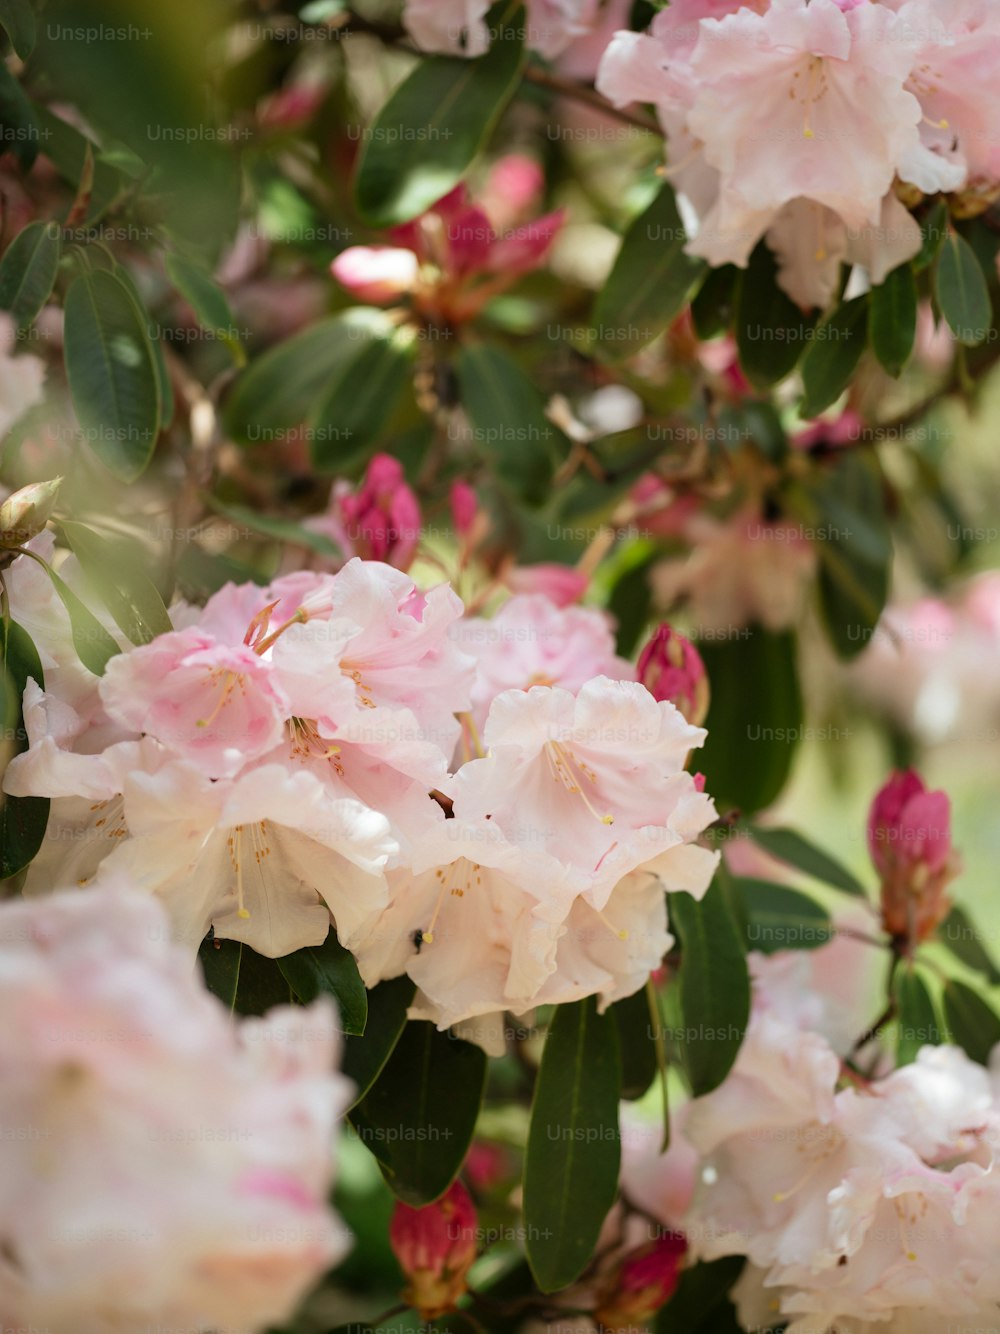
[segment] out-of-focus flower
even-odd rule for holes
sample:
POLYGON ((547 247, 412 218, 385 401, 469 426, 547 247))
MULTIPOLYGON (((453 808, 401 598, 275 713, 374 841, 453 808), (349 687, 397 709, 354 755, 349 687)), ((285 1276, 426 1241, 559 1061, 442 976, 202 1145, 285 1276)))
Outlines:
POLYGON ((958 871, 958 861, 952 849, 950 830, 950 808, 947 795, 941 791, 928 791, 919 775, 913 770, 893 773, 875 797, 868 818, 868 844, 873 862, 880 876, 883 923, 889 934, 916 942, 930 937, 951 906, 945 890, 958 871))
POLYGON ((583 571, 555 563, 541 563, 527 566, 512 566, 505 572, 504 580, 513 593, 523 595, 540 594, 558 607, 565 608, 578 601, 586 591, 589 584, 589 576, 583 571))
POLYGON ((331 264, 331 273, 343 287, 361 302, 381 305, 399 301, 414 289, 419 271, 418 259, 412 250, 382 245, 350 247, 339 254, 331 264))
POLYGON ((372 458, 361 484, 356 489, 348 482, 337 482, 333 487, 327 512, 304 520, 305 528, 326 535, 343 550, 345 557, 355 556, 384 562, 404 571, 413 563, 420 537, 422 516, 419 501, 406 480, 401 464, 392 456, 379 453, 372 458))
MULTIPOLYGON (((490 0, 407 0, 404 9, 404 24, 416 45, 426 51, 473 57, 483 54, 490 46, 491 34, 485 22, 490 0)), ((525 31, 525 41, 528 48, 548 59, 554 59, 572 43, 585 35, 601 21, 601 0, 527 0, 525 31)))
POLYGON ((709 683, 703 661, 695 646, 666 623, 662 623, 639 655, 637 667, 637 677, 656 699, 672 702, 693 726, 701 726, 707 714, 709 703, 709 683))
POLYGON ((463 538, 469 538, 479 510, 478 498, 474 490, 467 482, 455 481, 450 488, 449 499, 452 519, 456 532, 463 538))
POLYGON ((595 1316, 601 1328, 617 1334, 628 1334, 652 1318, 673 1294, 677 1287, 687 1247, 686 1239, 680 1234, 664 1233, 625 1255, 608 1278, 599 1296, 595 1316))
POLYGON ((390 1223, 389 1236, 393 1251, 408 1281, 404 1299, 428 1321, 453 1310, 466 1289, 466 1275, 476 1257, 477 1216, 472 1200, 462 1183, 456 1180, 440 1199, 422 1208, 414 1208, 398 1201, 390 1223))
POLYGON ((347 1249, 347 1232, 329 1208, 335 1123, 348 1100, 348 1084, 334 1070, 339 1045, 333 1005, 325 998, 306 1009, 285 1006, 235 1025, 226 1009, 204 990, 184 953, 169 942, 169 930, 158 905, 134 891, 86 890, 0 907, 0 1068, 3 1072, 0 1196, 5 1260, 0 1266, 0 1307, 8 1324, 66 1334, 145 1329, 223 1330, 246 1334, 286 1322, 307 1290, 347 1249))

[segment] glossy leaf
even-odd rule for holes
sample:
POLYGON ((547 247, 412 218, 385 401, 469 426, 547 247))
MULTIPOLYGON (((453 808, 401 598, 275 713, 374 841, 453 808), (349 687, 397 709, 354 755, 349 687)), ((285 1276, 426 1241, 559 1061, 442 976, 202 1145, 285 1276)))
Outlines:
POLYGON ((620 1065, 615 1021, 608 1015, 599 1016, 594 997, 558 1006, 546 1038, 532 1105, 524 1174, 524 1212, 528 1261, 541 1291, 553 1292, 574 1282, 592 1255, 604 1219, 615 1197, 620 1159, 618 1116, 620 1065))
POLYGON ((992 1006, 970 987, 960 981, 947 980, 943 990, 943 1005, 945 1021, 954 1042, 961 1047, 971 1059, 983 1065, 988 1064, 991 1051, 1000 1041, 1000 1016, 992 1006))
POLYGON ((837 860, 790 828, 767 828, 752 824, 748 830, 755 842, 773 857, 830 886, 859 897, 866 897, 866 890, 859 880, 837 860))
POLYGON ((175 253, 166 255, 165 263, 168 274, 177 289, 190 305, 203 329, 219 336, 229 349, 237 365, 245 365, 246 355, 240 342, 235 320, 227 296, 204 269, 181 255, 175 253))
POLYGON ((355 344, 355 354, 332 379, 311 415, 309 425, 310 454, 315 467, 321 472, 335 472, 343 468, 347 460, 357 461, 378 444, 405 390, 412 380, 412 348, 398 337, 370 338, 355 344))
POLYGON ((740 280, 736 316, 736 337, 741 367, 749 380, 757 389, 765 389, 785 378, 796 366, 805 349, 815 318, 805 316, 777 284, 777 264, 767 244, 761 242, 756 247, 740 280))
POLYGON ((19 331, 27 329, 49 299, 56 277, 61 249, 60 230, 57 224, 34 222, 23 229, 6 250, 0 263, 0 308, 10 312, 19 331))
POLYGON ((896 1065, 901 1066, 914 1062, 920 1048, 926 1045, 938 1045, 946 1040, 940 1025, 931 993, 921 974, 913 964, 902 961, 894 974, 892 995, 895 1009, 896 1051, 896 1065))
POLYGON ((936 938, 956 958, 970 968, 985 974, 991 985, 1000 985, 1000 971, 983 944, 984 932, 975 926, 963 908, 954 904, 948 916, 938 929, 936 938))
POLYGON ((347 1034, 364 1034, 368 1010, 367 994, 353 955, 339 943, 335 928, 331 928, 324 945, 305 947, 277 960, 280 970, 298 999, 307 1004, 323 994, 330 995, 336 1000, 343 1030, 347 1034))
POLYGON ((425 211, 458 183, 485 143, 516 86, 523 57, 524 11, 499 3, 485 17, 494 39, 488 53, 472 60, 439 56, 423 59, 396 90, 366 132, 355 179, 355 197, 360 213, 372 227, 387 227, 407 220, 425 211))
POLYGON ((912 354, 916 335, 918 296, 913 270, 909 264, 904 264, 889 273, 883 283, 872 289, 869 320, 869 335, 874 354, 887 373, 898 378, 912 354))
POLYGON ((718 1086, 728 1074, 739 1050, 750 1014, 750 984, 743 942, 717 877, 702 900, 698 901, 685 892, 670 895, 669 913, 671 925, 681 944, 679 986, 684 1032, 681 1056, 694 1097, 704 1095, 718 1086))
MULTIPOLYGON (((10 747, 0 741, 0 757, 9 759, 27 749, 28 744, 23 722, 22 699, 25 686, 29 678, 44 688, 44 674, 37 650, 29 634, 16 621, 0 619, 0 701, 4 705, 0 715, 10 747)), ((17 797, 0 794, 0 881, 13 875, 29 864, 41 845, 46 830, 50 806, 49 799, 40 797, 17 797)))
POLYGON ((5 31, 16 54, 23 61, 28 59, 34 47, 37 33, 37 23, 33 5, 30 0, 0 0, 0 23, 5 31))
POLYGON ((241 942, 208 938, 201 943, 198 956, 207 989, 234 1012, 243 1015, 262 1016, 275 1006, 290 1004, 290 990, 274 960, 263 957, 241 942))
POLYGON ((836 402, 851 382, 866 345, 869 298, 866 294, 840 305, 815 331, 815 336, 808 346, 800 368, 805 392, 801 408, 802 416, 815 417, 836 402))
POLYGON ((367 994, 367 1019, 363 1035, 354 1036, 348 1035, 345 1042, 342 1069, 344 1073, 355 1084, 354 1103, 360 1102, 377 1078, 392 1052, 406 1024, 407 1012, 415 991, 415 984, 406 975, 380 983, 367 994))
POLYGON ((152 456, 158 431, 160 409, 158 384, 146 327, 141 314, 126 286, 113 273, 101 271, 82 273, 70 284, 65 303, 65 361, 74 408, 89 445, 109 470, 126 483, 134 480, 144 471, 152 456))
POLYGON ((708 269, 703 260, 690 257, 683 251, 687 238, 671 186, 665 183, 650 205, 629 226, 610 274, 596 302, 593 317, 595 342, 606 356, 619 360, 632 355, 656 337, 686 306, 708 269))
POLYGON ((739 1277, 745 1262, 743 1256, 725 1256, 717 1260, 693 1264, 683 1269, 676 1291, 657 1316, 654 1326, 655 1334, 699 1334, 707 1320, 727 1302, 727 1295, 739 1277))
POLYGON ((652 1021, 646 989, 642 988, 631 996, 615 1003, 607 1010, 616 1023, 621 1066, 621 1098, 633 1101, 643 1096, 654 1080, 658 1069, 656 1048, 651 1031, 652 1021))
POLYGON ((5 151, 13 152, 26 172, 32 167, 38 155, 41 132, 33 105, 26 95, 21 85, 4 62, 0 61, 0 129, 5 151))
POLYGON ((784 885, 756 878, 738 877, 737 883, 748 911, 747 937, 750 948, 768 954, 787 949, 814 949, 828 943, 834 935, 829 912, 813 898, 784 885))
POLYGON ((62 520, 60 527, 90 583, 130 642, 137 645, 148 643, 158 635, 171 632, 173 627, 162 598, 143 566, 143 553, 137 545, 118 536, 100 535, 83 524, 62 520))
POLYGON ((985 276, 974 251, 967 241, 958 232, 951 230, 945 239, 938 255, 934 273, 934 290, 940 310, 958 341, 966 346, 973 346, 982 342, 990 331, 992 323, 992 306, 985 276))
POLYGON ((487 1060, 481 1048, 437 1031, 433 1024, 423 1021, 409 1021, 377 1079, 349 1116, 357 1135, 375 1156, 392 1191, 412 1206, 422 1206, 441 1196, 457 1175, 471 1140, 482 1098, 487 1060))
POLYGON ((120 651, 118 644, 101 623, 74 591, 51 567, 47 567, 47 572, 54 588, 69 616, 74 647, 82 664, 95 675, 102 676, 108 662, 120 651))

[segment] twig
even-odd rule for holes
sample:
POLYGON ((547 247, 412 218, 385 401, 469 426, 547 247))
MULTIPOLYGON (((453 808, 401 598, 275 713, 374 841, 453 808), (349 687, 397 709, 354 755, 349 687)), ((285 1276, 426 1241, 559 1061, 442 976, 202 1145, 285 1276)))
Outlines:
POLYGON ((545 69, 537 65, 529 65, 523 70, 522 77, 526 81, 582 103, 620 122, 643 130, 658 137, 662 137, 662 131, 656 121, 644 114, 617 108, 593 88, 545 69))

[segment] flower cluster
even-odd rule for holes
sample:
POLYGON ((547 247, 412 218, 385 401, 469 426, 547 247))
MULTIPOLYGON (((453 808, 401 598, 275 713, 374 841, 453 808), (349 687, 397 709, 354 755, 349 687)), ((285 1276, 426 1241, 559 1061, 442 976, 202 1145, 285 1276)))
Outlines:
MULTIPOLYGON (((405 0, 404 17, 406 28, 417 45, 425 51, 476 56, 483 54, 489 46, 492 34, 486 20, 490 0, 405 0)), ((561 55, 575 42, 584 39, 602 26, 603 0, 526 0, 525 44, 549 60, 561 55)), ((623 8, 618 0, 616 10, 623 8)))
POLYGON ((183 950, 170 942, 167 922, 155 901, 133 892, 94 889, 0 907, 0 1098, 1 1306, 7 1327, 48 1329, 53 1334, 101 1334, 109 1330, 177 1329, 238 1334, 284 1323, 313 1282, 346 1252, 349 1235, 329 1209, 335 1124, 348 1100, 349 1085, 333 1068, 339 1041, 332 1002, 324 998, 307 1007, 282 1007, 234 1026, 224 1007, 204 990, 183 950))
POLYGON ((1000 186, 1000 140, 995 129, 1000 104, 995 72, 1000 54, 1000 13, 982 0, 963 0, 943 8, 933 0, 676 0, 658 14, 647 34, 618 32, 604 54, 597 87, 618 107, 641 100, 654 104, 667 139, 668 174, 688 204, 695 231, 687 248, 713 265, 745 265, 756 243, 764 237, 778 259, 782 287, 802 307, 824 306, 837 288, 841 262, 862 265, 874 284, 921 249, 921 231, 905 203, 942 191, 957 196, 956 209, 985 208, 1000 186))
MULTIPOLYGON (((605 1005, 640 987, 670 945, 664 889, 704 893, 717 857, 694 842, 715 811, 685 762, 705 736, 669 700, 654 698, 616 654, 607 620, 599 611, 555 605, 540 594, 513 596, 493 620, 465 616, 461 600, 446 583, 422 592, 402 570, 354 557, 337 574, 299 571, 261 585, 226 585, 201 608, 174 606, 174 630, 114 656, 100 679, 64 663, 24 691, 28 748, 7 767, 6 792, 53 799, 47 836, 27 875, 27 893, 55 886, 125 886, 158 896, 170 916, 174 936, 194 950, 209 930, 273 958, 325 941, 332 922, 369 985, 407 972, 420 987, 411 1013, 445 1026, 472 1023, 469 1034, 495 1050, 501 1014, 598 994, 605 1005)), ((6 574, 14 616, 39 572, 23 555, 6 574)))
POLYGON ((702 1154, 699 1186, 684 1226, 692 1247, 703 1259, 738 1253, 751 1261, 734 1293, 745 1329, 769 1328, 786 1320, 794 1334, 826 1334, 830 1330, 938 1329, 957 1316, 971 1326, 996 1324, 1000 1287, 991 1234, 1000 1206, 997 1166, 1000 1141, 1000 1068, 986 1071, 953 1046, 922 1047, 915 1061, 874 1080, 842 1079, 842 1063, 824 1036, 803 1026, 808 1006, 787 1005, 783 959, 753 959, 756 975, 755 1008, 745 1042, 731 1073, 719 1090, 690 1104, 683 1132, 702 1154))

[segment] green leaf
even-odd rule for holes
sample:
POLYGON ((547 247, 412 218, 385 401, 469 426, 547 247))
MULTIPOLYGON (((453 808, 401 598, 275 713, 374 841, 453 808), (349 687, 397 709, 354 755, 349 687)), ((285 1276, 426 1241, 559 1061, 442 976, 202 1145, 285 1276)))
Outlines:
POLYGON ((696 332, 700 340, 706 341, 719 336, 731 326, 735 314, 737 285, 740 270, 733 265, 726 264, 709 270, 697 293, 691 302, 691 312, 696 332))
POLYGON ((101 271, 82 273, 70 284, 65 303, 65 361, 74 407, 87 441, 106 467, 124 482, 134 481, 150 463, 158 432, 160 408, 156 371, 143 317, 126 286, 113 273, 101 271))
POLYGON ((245 365, 246 356, 239 339, 234 317, 226 295, 202 267, 175 253, 166 255, 165 264, 168 274, 177 289, 190 305, 203 329, 219 336, 229 349, 236 365, 245 365))
POLYGON ((38 156, 41 133, 34 107, 25 94, 19 82, 12 74, 4 62, 0 60, 0 125, 5 151, 13 152, 26 172, 30 169, 38 156))
POLYGON ((621 1098, 633 1101, 643 1096, 653 1082, 658 1070, 656 1048, 651 1031, 652 1019, 645 987, 630 996, 615 1003, 608 1010, 616 1024, 621 1065, 621 1098))
POLYGON ((593 317, 595 341, 605 355, 616 360, 628 358, 656 337, 687 305, 707 270, 705 261, 688 256, 683 250, 687 240, 672 188, 666 183, 652 202, 629 226, 612 270, 596 302, 593 317))
POLYGON ((943 1004, 945 1021, 953 1039, 971 1059, 983 1065, 988 1064, 990 1054, 994 1046, 1000 1042, 1000 1015, 970 987, 961 982, 949 979, 945 983, 943 991, 943 1004))
POLYGON ((524 11, 499 3, 485 17, 494 39, 488 53, 474 60, 439 56, 421 60, 406 80, 397 88, 365 134, 354 186, 359 213, 371 225, 382 229, 420 215, 456 185, 480 151, 517 86, 523 54, 524 11))
MULTIPOLYGON (((0 619, 0 686, 2 690, 4 735, 11 745, 0 744, 0 759, 9 758, 26 750, 28 745, 22 714, 23 691, 29 677, 44 689, 44 675, 38 653, 29 634, 15 621, 0 619)), ((12 876, 29 864, 41 845, 47 825, 50 803, 47 797, 16 797, 0 793, 0 880, 12 876)))
POLYGON ((322 946, 306 947, 278 959, 278 966, 299 1000, 307 1004, 323 994, 332 995, 337 1002, 344 1032, 350 1034, 364 1034, 368 1010, 368 998, 353 955, 339 943, 335 928, 331 927, 327 939, 322 946))
POLYGON ((839 306, 817 329, 802 361, 801 372, 805 391, 800 413, 805 417, 816 417, 837 400, 849 385, 865 349, 869 299, 865 294, 839 306))
POLYGON ((728 1293, 739 1277, 745 1263, 743 1256, 726 1256, 713 1261, 695 1264, 682 1271, 677 1289, 658 1315, 654 1326, 655 1334, 700 1334, 704 1321, 726 1302, 728 1293))
POLYGON ((747 930, 749 948, 768 954, 787 949, 814 949, 828 943, 834 934, 829 913, 821 904, 803 893, 774 882, 748 877, 737 877, 737 884, 747 906, 749 919, 747 930))
POLYGON ((310 455, 315 468, 323 472, 336 472, 343 468, 347 460, 356 461, 378 444, 412 376, 412 348, 397 337, 367 339, 355 346, 356 354, 332 381, 310 417, 309 432, 310 455))
POLYGON ((859 880, 838 861, 790 828, 766 828, 752 824, 748 829, 752 838, 770 855, 819 881, 853 895, 866 898, 866 890, 859 880))
POLYGON ((984 933, 974 926, 965 910, 955 904, 947 917, 938 929, 935 939, 947 948, 951 954, 969 967, 986 975, 991 985, 1000 985, 1000 971, 983 945, 984 933))
POLYGON ((552 1292, 569 1285, 578 1277, 592 1256, 601 1227, 616 1194, 620 1156, 618 1116, 620 1065, 615 1021, 608 1015, 598 1015, 594 997, 558 1006, 548 1032, 534 1092, 524 1171, 524 1212, 527 1257, 541 1291, 552 1292))
POLYGON ((378 1160, 386 1181, 397 1197, 416 1207, 430 1203, 447 1189, 460 1169, 473 1134, 485 1084, 486 1058, 482 1048, 437 1031, 433 1024, 423 1021, 409 1021, 377 1079, 349 1116, 357 1135, 378 1160))
POLYGON ((521 499, 530 504, 539 504, 548 498, 555 452, 560 440, 566 440, 545 415, 542 396, 530 379, 504 350, 488 344, 473 344, 461 349, 456 365, 460 397, 470 423, 475 445, 493 461, 497 474, 521 499))
POLYGON ((0 308, 11 313, 20 332, 29 327, 49 298, 55 281, 61 250, 60 229, 56 223, 33 222, 23 229, 9 246, 0 262, 0 308))
POLYGON ((805 348, 815 322, 815 317, 805 317, 778 285, 776 261, 765 243, 761 242, 756 247, 740 280, 736 316, 736 336, 740 362, 744 372, 755 387, 762 390, 779 382, 795 368, 805 348))
POLYGON ((770 805, 781 791, 789 774, 802 729, 802 705, 796 663, 796 641, 792 632, 774 633, 752 624, 723 640, 697 642, 711 685, 711 701, 706 723, 708 738, 697 759, 697 768, 706 775, 706 788, 716 800, 751 813, 770 805))
POLYGON ((173 390, 159 329, 156 330, 155 337, 151 331, 151 322, 142 296, 130 272, 125 265, 116 262, 112 271, 128 290, 143 319, 149 338, 157 384, 160 407, 158 425, 160 430, 166 430, 172 422, 175 408, 173 390))
POLYGON ((940 1026, 932 996, 922 976, 911 962, 902 961, 894 973, 892 994, 895 1010, 896 1050, 896 1065, 901 1066, 914 1062, 920 1048, 926 1045, 940 1045, 946 1038, 940 1026))
POLYGON ((942 245, 934 270, 934 290, 938 305, 958 341, 967 346, 977 345, 987 337, 992 325, 992 309, 989 291, 982 269, 971 246, 958 232, 951 230, 942 245))
POLYGON ((202 498, 210 508, 236 525, 283 543, 289 543, 306 548, 328 558, 338 558, 343 554, 335 543, 323 534, 314 532, 297 522, 259 513, 249 507, 233 504, 226 504, 206 492, 202 498))
POLYGON ((342 1071, 355 1085, 354 1103, 360 1102, 377 1078, 393 1051, 406 1023, 407 1012, 415 991, 415 984, 405 975, 381 983, 367 993, 367 1020, 363 1036, 346 1036, 342 1063, 342 1071))
POLYGON ((608 609, 616 625, 616 640, 617 652, 623 656, 630 656, 636 648, 650 618, 652 602, 652 591, 649 577, 650 569, 659 559, 661 554, 658 550, 645 555, 635 564, 628 567, 615 583, 608 600, 608 609))
POLYGON ((97 618, 77 595, 51 567, 46 566, 47 573, 69 616, 74 647, 82 664, 95 675, 102 676, 109 660, 120 652, 119 646, 97 618))
POLYGON ((29 57, 34 47, 37 33, 36 17, 31 0, 0 0, 0 23, 3 27, 17 56, 23 61, 29 57))
POLYGON ((818 517, 815 543, 820 559, 819 591, 823 618, 835 650, 843 658, 852 659, 868 645, 888 597, 892 557, 892 541, 885 510, 880 474, 875 460, 861 451, 843 451, 813 489, 814 504, 818 517))
POLYGON ((875 356, 889 375, 898 377, 911 356, 916 336, 918 297, 915 277, 911 264, 903 264, 889 273, 883 282, 872 290, 869 320, 869 336, 875 356))
POLYGON ((923 240, 921 250, 912 262, 914 272, 918 273, 928 268, 937 256, 943 243, 949 232, 950 225, 947 205, 944 200, 938 198, 920 223, 923 240))
POLYGON ((78 559, 85 575, 129 641, 136 645, 147 644, 158 635, 171 632, 173 628, 168 612, 156 587, 143 568, 143 553, 136 543, 128 541, 118 535, 99 535, 83 524, 62 520, 60 526, 70 547, 78 559))
POLYGON ((275 961, 260 955, 241 942, 207 937, 199 948, 199 959, 207 989, 216 996, 235 1014, 259 1016, 278 1005, 287 1005, 290 1001, 290 991, 275 961))
POLYGON ((717 877, 699 902, 683 891, 670 896, 670 921, 681 943, 679 985, 684 1034, 682 1059, 694 1097, 701 1096, 716 1088, 728 1074, 739 1050, 750 1014, 750 985, 743 941, 717 877))
POLYGON ((383 312, 358 306, 319 322, 275 346, 254 360, 236 380, 223 405, 223 421, 228 434, 240 443, 249 445, 280 440, 286 433, 307 420, 331 380, 336 379, 358 354, 361 343, 368 337, 387 337, 393 328, 383 312))

